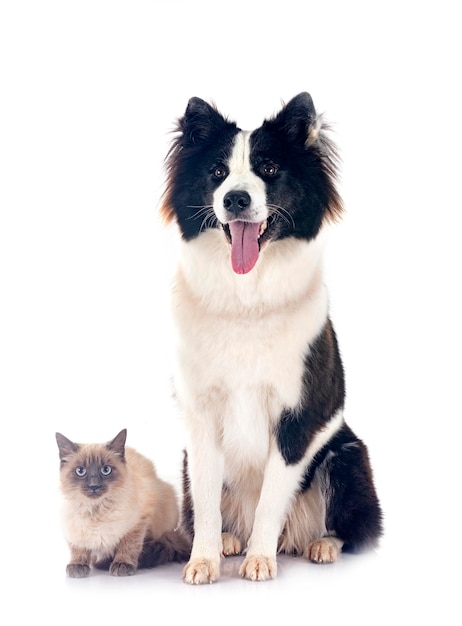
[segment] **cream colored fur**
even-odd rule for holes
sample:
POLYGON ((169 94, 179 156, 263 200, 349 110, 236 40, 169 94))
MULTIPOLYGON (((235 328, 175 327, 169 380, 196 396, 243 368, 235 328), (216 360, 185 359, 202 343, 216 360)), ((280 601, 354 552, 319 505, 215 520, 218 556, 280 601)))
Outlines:
POLYGON ((72 474, 78 464, 85 465, 85 460, 91 456, 100 454, 105 444, 80 444, 79 450, 69 457, 61 469, 61 488, 63 496, 62 518, 64 533, 71 550, 71 561, 86 564, 118 556, 132 558, 136 556, 135 569, 138 555, 134 552, 140 551, 144 538, 158 539, 164 532, 174 529, 178 524, 179 513, 176 495, 173 487, 159 478, 151 461, 130 447, 125 448, 125 464, 113 453, 109 461, 117 466, 118 478, 103 495, 97 498, 89 498, 74 480, 72 474))

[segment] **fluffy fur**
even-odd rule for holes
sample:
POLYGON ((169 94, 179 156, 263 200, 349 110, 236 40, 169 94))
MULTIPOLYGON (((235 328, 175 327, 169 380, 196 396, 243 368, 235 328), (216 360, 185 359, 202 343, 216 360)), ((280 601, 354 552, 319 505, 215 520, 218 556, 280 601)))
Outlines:
POLYGON ((167 183, 161 210, 166 222, 177 222, 181 236, 180 259, 174 284, 172 309, 177 332, 175 388, 189 434, 184 470, 183 529, 193 540, 191 557, 183 572, 187 583, 213 582, 219 578, 220 555, 246 553, 239 574, 250 580, 263 580, 277 576, 277 552, 302 555, 319 564, 335 561, 342 550, 356 550, 376 544, 382 530, 380 505, 375 490, 366 447, 344 422, 344 374, 335 333, 329 316, 327 291, 323 281, 322 259, 326 225, 342 214, 342 203, 335 186, 337 156, 335 149, 308 93, 294 97, 277 115, 252 132, 245 132, 200 98, 190 99, 167 157, 167 183))
POLYGON ((177 539, 175 550, 168 549, 170 538, 178 522, 179 512, 176 495, 173 487, 159 478, 151 461, 131 448, 125 448, 126 430, 122 430, 111 442, 104 444, 77 444, 56 432, 60 461, 60 479, 63 498, 63 516, 64 530, 72 557, 67 567, 67 573, 71 578, 89 576, 91 565, 109 570, 112 575, 123 576, 134 574, 138 567, 149 567, 167 560, 180 560, 189 554, 189 547, 177 539), (162 537, 162 542, 156 541, 162 537))

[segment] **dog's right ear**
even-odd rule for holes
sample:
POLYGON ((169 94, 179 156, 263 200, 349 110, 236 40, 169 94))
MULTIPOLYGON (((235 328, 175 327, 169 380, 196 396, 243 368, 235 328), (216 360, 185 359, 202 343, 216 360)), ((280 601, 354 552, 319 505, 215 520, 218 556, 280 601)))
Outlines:
POLYGON ((209 142, 227 127, 235 125, 220 114, 216 108, 200 98, 196 97, 192 97, 189 101, 183 118, 181 121, 181 126, 183 134, 183 146, 200 145, 205 144, 209 142))
POLYGON ((215 139, 220 139, 226 134, 231 138, 237 131, 237 126, 219 113, 216 107, 197 97, 193 97, 189 101, 184 116, 180 118, 174 130, 175 135, 165 161, 167 175, 165 189, 162 195, 160 206, 160 214, 166 225, 174 220, 176 211, 175 202, 175 194, 180 184, 182 170, 189 166, 188 157, 194 157, 202 147, 212 145, 215 139))

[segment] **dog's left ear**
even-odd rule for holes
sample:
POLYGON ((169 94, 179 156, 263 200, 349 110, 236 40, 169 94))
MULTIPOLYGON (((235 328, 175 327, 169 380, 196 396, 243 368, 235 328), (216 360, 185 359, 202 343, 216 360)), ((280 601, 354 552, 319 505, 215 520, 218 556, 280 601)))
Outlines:
POLYGON ((279 113, 274 120, 286 134, 291 141, 304 145, 311 145, 316 140, 318 133, 317 114, 310 94, 306 92, 302 92, 290 100, 279 113))

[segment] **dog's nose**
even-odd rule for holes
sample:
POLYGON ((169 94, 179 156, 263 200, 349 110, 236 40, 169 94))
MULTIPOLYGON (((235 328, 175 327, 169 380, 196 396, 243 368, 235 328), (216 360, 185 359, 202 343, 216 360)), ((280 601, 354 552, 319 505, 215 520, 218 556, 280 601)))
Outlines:
POLYGON ((251 202, 250 195, 246 191, 242 190, 236 190, 228 192, 224 197, 223 202, 224 207, 227 211, 237 215, 242 212, 248 208, 251 202))

